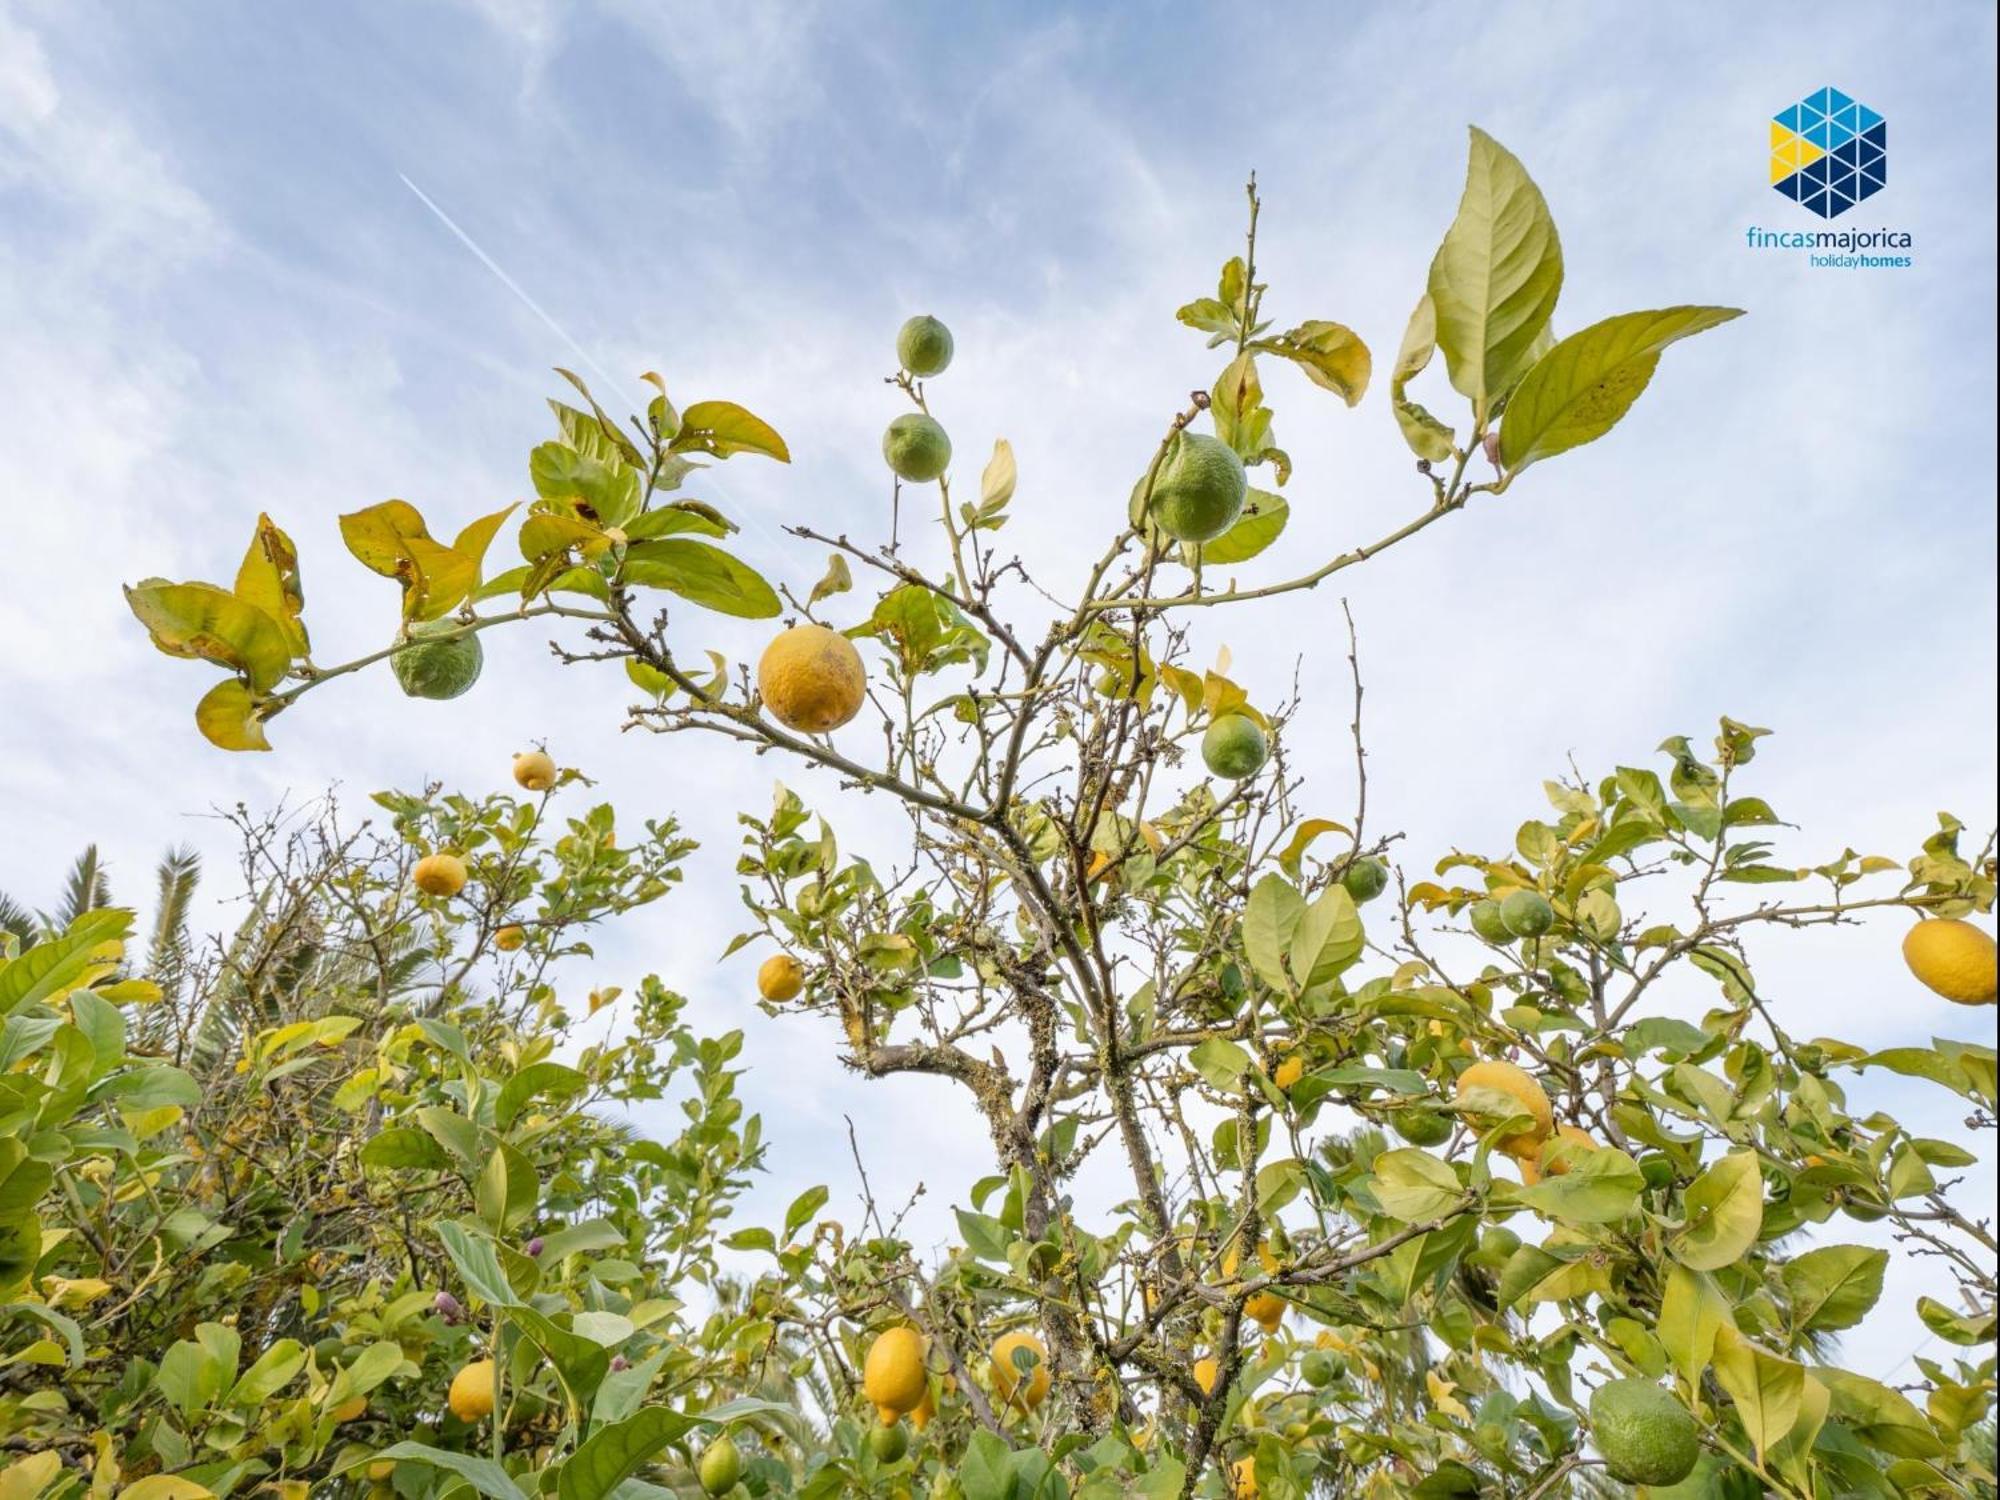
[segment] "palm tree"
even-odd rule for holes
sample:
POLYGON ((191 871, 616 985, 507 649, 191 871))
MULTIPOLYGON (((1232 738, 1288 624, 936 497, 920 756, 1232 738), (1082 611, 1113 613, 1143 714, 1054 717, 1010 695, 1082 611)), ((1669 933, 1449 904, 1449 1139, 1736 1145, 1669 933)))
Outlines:
MULTIPOLYGON (((183 976, 188 952, 188 916, 200 873, 200 857, 194 849, 184 846, 168 850, 156 867, 155 911, 145 971, 171 995, 183 976)), ((0 932, 11 934, 23 951, 64 930, 83 914, 115 905, 107 870, 95 844, 87 846, 71 864, 54 912, 32 909, 6 893, 0 891, 0 932)))

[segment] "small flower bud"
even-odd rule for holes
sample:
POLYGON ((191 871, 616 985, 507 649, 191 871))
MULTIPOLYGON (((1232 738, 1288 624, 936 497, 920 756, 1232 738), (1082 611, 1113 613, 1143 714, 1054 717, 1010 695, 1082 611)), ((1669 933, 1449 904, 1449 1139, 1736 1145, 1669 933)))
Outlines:
POLYGON ((621 1372, 630 1369, 630 1362, 623 1354, 613 1356, 609 1363, 609 1369, 613 1372, 621 1372))
POLYGON ((524 1246, 525 1254, 532 1258, 537 1258, 542 1254, 544 1247, 544 1240, 539 1235, 529 1239, 524 1246))
POLYGON ((465 1320, 465 1308, 449 1291, 439 1291, 434 1298, 434 1308, 449 1326, 456 1326, 465 1320))

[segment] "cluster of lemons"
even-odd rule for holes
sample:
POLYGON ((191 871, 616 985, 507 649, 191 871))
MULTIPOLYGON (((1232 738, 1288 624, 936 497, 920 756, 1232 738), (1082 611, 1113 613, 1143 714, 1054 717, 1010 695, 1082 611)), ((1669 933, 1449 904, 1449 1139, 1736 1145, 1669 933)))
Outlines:
MULTIPOLYGON (((908 1450, 909 1440, 901 1419, 908 1417, 908 1427, 922 1434, 936 1413, 936 1394, 928 1367, 926 1341, 917 1329, 904 1325, 883 1330, 871 1343, 863 1364, 863 1393, 876 1412, 879 1421, 870 1434, 870 1449, 881 1462, 897 1462, 908 1450)), ((988 1386, 1002 1419, 1026 1416, 1041 1404, 1050 1391, 1051 1379, 1047 1349, 1037 1337, 1021 1330, 1000 1335, 989 1351, 988 1386)), ((950 1389, 950 1376, 940 1382, 950 1389)))

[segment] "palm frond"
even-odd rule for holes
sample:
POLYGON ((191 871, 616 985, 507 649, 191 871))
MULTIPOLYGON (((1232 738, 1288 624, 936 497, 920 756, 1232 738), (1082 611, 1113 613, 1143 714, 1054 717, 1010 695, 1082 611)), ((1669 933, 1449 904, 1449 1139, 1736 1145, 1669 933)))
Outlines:
POLYGON ((106 873, 95 844, 86 847, 73 864, 66 880, 56 925, 65 928, 87 912, 111 905, 111 894, 106 873))
POLYGON ((186 845, 169 851, 156 868, 157 894, 147 958, 147 972, 170 1002, 177 999, 186 969, 189 951, 188 917, 200 875, 199 852, 186 845))
POLYGON ((36 914, 4 893, 0 893, 0 932, 12 933, 24 948, 32 946, 39 937, 42 925, 36 914))

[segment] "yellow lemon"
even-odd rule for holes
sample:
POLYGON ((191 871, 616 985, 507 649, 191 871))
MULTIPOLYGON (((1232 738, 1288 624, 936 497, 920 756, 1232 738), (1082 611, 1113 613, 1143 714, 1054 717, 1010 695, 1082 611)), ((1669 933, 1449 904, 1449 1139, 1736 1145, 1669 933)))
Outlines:
POLYGON ((336 1422, 344 1424, 357 1420, 366 1413, 368 1403, 364 1396, 355 1396, 344 1401, 334 1409, 333 1415, 336 1422))
POLYGON ((804 969, 799 960, 789 954, 777 954, 768 958, 760 965, 757 975, 757 986, 760 994, 766 1001, 777 1002, 789 1001, 797 997, 803 988, 804 969))
POLYGON ((518 951, 525 944, 527 935, 525 929, 517 924, 510 924, 499 929, 494 935, 494 944, 497 949, 504 952, 518 951))
POLYGON ((468 873, 464 862, 456 855, 449 853, 435 853, 418 861, 412 875, 413 882, 419 891, 427 895, 449 898, 457 895, 467 883, 468 873))
POLYGON ((1271 1292, 1262 1292, 1251 1296, 1245 1301, 1244 1311, 1260 1325, 1266 1334, 1275 1334, 1281 1324, 1288 1305, 1284 1299, 1271 1292))
POLYGON ((936 1403, 935 1398, 927 1382, 923 1397, 909 1413, 909 1418, 912 1429, 918 1433, 924 1432, 936 1414, 936 1403))
POLYGON ((1536 1150, 1553 1128, 1553 1110, 1547 1094, 1533 1076, 1513 1063, 1497 1060, 1476 1062, 1457 1078, 1456 1094, 1462 1102, 1475 1088, 1495 1091, 1511 1097, 1533 1121, 1532 1129, 1505 1137, 1497 1143, 1499 1149, 1507 1154, 1519 1156, 1536 1150))
POLYGON ((768 645, 758 665, 758 688, 766 707, 784 726, 805 733, 826 733, 849 722, 861 708, 866 684, 865 668, 853 644, 839 633, 818 624, 803 624, 783 632, 768 645))
POLYGON ((1548 1175, 1552 1177, 1565 1175, 1573 1169, 1578 1153, 1601 1150, 1599 1143, 1582 1128, 1565 1123, 1556 1127, 1549 1144, 1571 1148, 1567 1157, 1560 1157, 1550 1162, 1546 1169, 1548 1175))
POLYGON ((1934 992, 1960 1005, 1994 1004, 1996 999, 1996 946, 1994 938, 1969 923, 1956 919, 1934 918, 1921 921, 1905 936, 1901 950, 1913 975, 1934 992))
POLYGON ((873 1341, 865 1358, 863 1374, 864 1393, 877 1410, 885 1426, 919 1405, 927 1392, 928 1382, 924 1363, 925 1347, 923 1337, 914 1329, 902 1326, 886 1330, 873 1341))
POLYGON ((535 750, 518 754, 513 759, 512 774, 518 785, 527 790, 535 792, 547 791, 555 784, 557 767, 546 751, 535 750))
POLYGON ((453 1376, 448 1393, 448 1408, 462 1422, 471 1423, 481 1421, 492 1414, 495 1404, 495 1369, 492 1359, 483 1359, 466 1364, 453 1376))
POLYGON ((995 1392, 1003 1405, 1015 1407, 1024 1412, 1033 1409, 1047 1396, 1051 1381, 1047 1351, 1041 1341, 1032 1334, 1018 1331, 1004 1335, 993 1345, 991 1353, 992 1379, 995 1392), (1017 1366, 1014 1353, 1023 1350, 1033 1356, 1033 1367, 1024 1375, 1017 1366))
POLYGON ((1303 1077, 1305 1069, 1304 1060, 1295 1055, 1283 1060, 1273 1073, 1272 1080, 1277 1089, 1283 1092, 1289 1091, 1303 1077))

